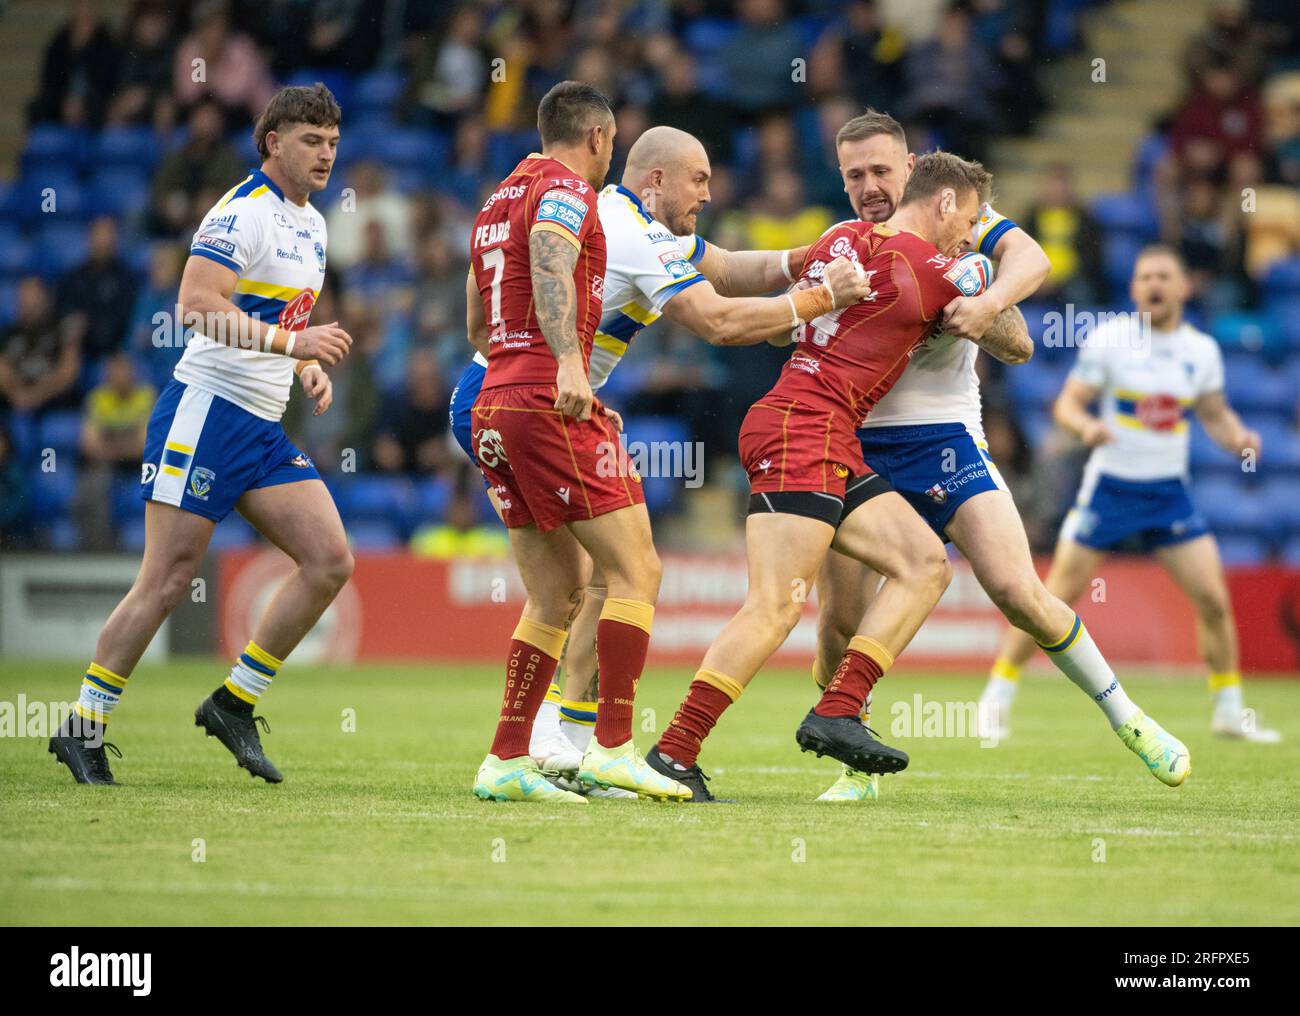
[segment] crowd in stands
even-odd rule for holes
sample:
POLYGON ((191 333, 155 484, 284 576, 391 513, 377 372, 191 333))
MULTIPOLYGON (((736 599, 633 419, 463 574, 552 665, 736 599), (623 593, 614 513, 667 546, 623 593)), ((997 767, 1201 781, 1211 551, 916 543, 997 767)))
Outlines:
MULTIPOLYGON (((699 217, 700 234, 728 248, 783 248, 810 242, 847 212, 834 159, 834 131, 869 102, 902 118, 914 152, 940 145, 981 158, 1000 137, 1029 133, 1046 107, 1037 76, 1043 60, 1071 49, 1085 0, 918 0, 905 33, 871 0, 534 0, 453 4, 418 0, 202 0, 193 4, 137 0, 121 24, 103 21, 92 3, 76 2, 47 50, 18 175, 0 194, 0 544, 134 550, 143 541, 134 467, 149 407, 183 350, 170 327, 189 238, 203 213, 255 163, 250 124, 277 85, 325 81, 344 110, 339 158, 328 189, 313 201, 327 217, 329 271, 312 320, 343 322, 355 340, 353 354, 333 370, 334 408, 314 418, 295 394, 285 425, 328 478, 358 544, 447 552, 487 519, 478 481, 448 437, 447 397, 468 358, 463 307, 469 226, 485 191, 536 145, 535 104, 552 84, 572 76, 595 84, 614 100, 619 130, 610 181, 617 181, 628 144, 649 125, 668 122, 699 135, 713 158, 712 202, 699 217)), ((1188 57, 1189 96, 1139 153, 1134 193, 1087 204, 1076 195, 1068 165, 1047 173, 1025 224, 1053 257, 1053 273, 1034 306, 1124 300, 1124 258, 1157 234, 1176 241, 1198 274, 1198 317, 1271 313, 1272 271, 1294 271, 1300 237, 1265 223, 1300 181, 1300 108, 1295 40, 1262 0, 1250 20, 1223 15, 1205 30, 1188 57), (1249 185, 1268 216, 1232 213, 1249 185)), ((642 333, 603 395, 627 417, 631 435, 704 442, 708 481, 738 484, 734 437, 745 408, 769 386, 786 354, 768 347, 722 350, 663 323, 642 333)), ((1020 380, 992 369, 986 379, 987 431, 994 455, 1016 489, 1037 547, 1050 546, 1070 489, 1045 411, 1069 358, 1047 356, 1020 380)), ((667 484, 650 500, 658 512, 681 510, 680 490, 667 484)), ((1300 336, 1273 338, 1284 370, 1300 356, 1300 336)), ((252 537, 237 522, 220 538, 233 544, 252 537)))

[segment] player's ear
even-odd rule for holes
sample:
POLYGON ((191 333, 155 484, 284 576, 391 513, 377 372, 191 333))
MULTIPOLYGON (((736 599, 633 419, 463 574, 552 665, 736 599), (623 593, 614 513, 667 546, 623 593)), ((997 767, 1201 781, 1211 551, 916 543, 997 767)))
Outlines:
POLYGON ((943 215, 952 215, 956 210, 957 203, 955 190, 952 188, 943 188, 941 191, 940 204, 940 210, 943 215))

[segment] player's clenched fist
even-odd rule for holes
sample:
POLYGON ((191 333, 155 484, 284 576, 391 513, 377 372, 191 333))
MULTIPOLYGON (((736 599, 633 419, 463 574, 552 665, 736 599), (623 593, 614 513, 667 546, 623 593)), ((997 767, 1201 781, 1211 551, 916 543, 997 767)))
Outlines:
POLYGON ((327 366, 335 365, 347 355, 352 345, 352 338, 339 326, 337 321, 329 324, 309 327, 299 333, 293 347, 291 355, 297 359, 315 359, 327 366))
POLYGON ((823 285, 830 292, 832 300, 832 309, 840 309, 869 298, 872 294, 870 279, 858 263, 840 255, 830 262, 826 267, 823 278, 823 285))
POLYGON ((560 360, 556 377, 557 397, 554 405, 562 414, 584 421, 590 419, 594 397, 584 365, 580 356, 569 356, 560 360))
POLYGON ((1091 448, 1112 442, 1114 438, 1110 431, 1100 419, 1092 418, 1081 429, 1079 435, 1081 440, 1087 447, 1091 448))

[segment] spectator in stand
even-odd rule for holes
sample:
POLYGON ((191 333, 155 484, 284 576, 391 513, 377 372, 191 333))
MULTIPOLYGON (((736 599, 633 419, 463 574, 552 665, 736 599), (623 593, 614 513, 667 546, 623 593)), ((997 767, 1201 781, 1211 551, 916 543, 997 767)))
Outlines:
POLYGON ((411 355, 408 365, 406 389, 398 397, 386 403, 373 448, 373 464, 383 472, 431 475, 443 469, 450 459, 447 437, 449 426, 447 410, 449 395, 436 359, 429 351, 419 351, 411 355))
POLYGON ((806 204, 802 181, 799 175, 788 167, 778 167, 767 174, 760 194, 751 203, 745 217, 748 250, 777 250, 815 243, 822 233, 837 221, 837 216, 825 207, 806 204))
POLYGON ((934 39, 910 49, 904 64, 908 98, 899 106, 903 116, 918 118, 942 134, 943 147, 960 153, 967 158, 984 159, 986 136, 997 131, 998 119, 991 97, 1005 84, 1002 72, 986 49, 973 38, 970 15, 962 7, 953 7, 943 13, 934 39))
POLYGON ((884 110, 897 109, 903 94, 903 61, 908 41, 899 30, 883 25, 875 0, 855 0, 845 6, 839 18, 818 42, 808 66, 809 82, 817 95, 831 95, 845 91, 861 106, 872 106, 884 110))
POLYGON ((463 369, 466 353, 464 308, 465 288, 465 264, 456 256, 449 239, 441 229, 431 229, 424 232, 415 252, 415 284, 412 308, 413 348, 433 350, 445 374, 458 374, 463 369))
POLYGON ((440 560, 449 560, 459 558, 506 558, 510 549, 509 538, 503 527, 495 523, 485 524, 479 517, 479 506, 482 501, 482 489, 475 476, 462 472, 457 474, 456 485, 442 523, 426 524, 416 529, 411 538, 409 546, 413 555, 440 560))
POLYGON ((170 237, 189 236, 209 204, 199 205, 199 199, 215 191, 223 192, 240 179, 246 168, 233 148, 224 138, 224 115, 220 105, 213 99, 203 98, 193 106, 188 116, 188 136, 184 144, 170 152, 163 160, 154 177, 151 200, 153 230, 156 235, 170 237))
POLYGON ((102 123, 106 104, 112 93, 120 55, 109 30, 99 16, 95 4, 86 0, 74 0, 69 6, 68 20, 47 47, 42 67, 40 91, 28 110, 32 122, 60 122, 68 126, 97 128, 102 123))
POLYGON ((420 38, 412 61, 405 104, 408 114, 417 122, 443 128, 453 127, 479 108, 488 73, 487 61, 481 46, 482 16, 475 6, 467 3, 455 8, 444 32, 420 38))
POLYGON ((274 85, 266 59, 250 37, 231 28, 229 8, 225 0, 205 0, 195 8, 194 29, 178 46, 173 71, 173 93, 178 103, 185 108, 205 96, 211 96, 227 111, 241 119, 256 119, 274 92, 274 85))
POLYGON ((138 0, 127 22, 114 95, 109 105, 107 120, 112 123, 148 124, 160 131, 170 130, 175 123, 175 106, 171 93, 172 69, 176 43, 173 16, 165 0, 138 0))
POLYGON ((1231 160, 1239 154, 1260 152, 1264 145, 1264 114, 1258 95, 1243 79, 1231 59, 1223 56, 1214 59, 1197 78, 1190 94, 1175 115, 1170 141, 1171 154, 1186 175, 1203 175, 1221 179, 1231 160))
POLYGON ((341 270, 350 269, 366 256, 372 224, 378 224, 387 255, 405 260, 410 254, 412 209, 410 200, 390 186, 385 168, 375 161, 366 160, 354 164, 347 172, 347 185, 353 192, 337 204, 327 215, 330 265, 341 270))
POLYGON ((792 106, 798 98, 803 85, 794 81, 794 62, 798 57, 807 60, 809 55, 797 30, 789 23, 787 6, 784 0, 740 0, 736 10, 742 29, 716 54, 727 74, 729 99, 741 119, 750 123, 761 113, 792 106))
POLYGON ((661 44, 664 55, 657 67, 659 90, 648 106, 648 119, 652 124, 673 126, 692 134, 704 144, 711 159, 717 162, 727 162, 731 160, 734 120, 725 105, 698 89, 696 61, 690 53, 673 42, 661 44))
POLYGON ((1049 167, 1041 179, 1038 197, 1025 220, 1025 228, 1042 246, 1051 263, 1050 274, 1038 291, 1037 297, 1047 300, 1062 300, 1079 304, 1090 304, 1106 300, 1107 287, 1101 259, 1101 232, 1095 220, 1075 193, 1072 170, 1067 164, 1058 163, 1049 167))
POLYGON ((70 408, 76 405, 75 390, 81 367, 81 355, 78 337, 53 312, 50 294, 43 280, 37 276, 28 276, 19 282, 17 314, 0 343, 0 408, 8 407, 17 412, 39 414, 50 408, 70 408))
POLYGON ((8 430, 0 422, 0 550, 10 550, 26 545, 31 536, 31 519, 24 468, 16 453, 8 430))
POLYGON ((80 445, 81 463, 73 509, 80 537, 79 549, 87 551, 109 551, 116 548, 112 521, 112 490, 115 481, 138 479, 144 448, 146 427, 158 394, 152 385, 138 379, 134 361, 127 352, 118 352, 107 360, 103 384, 92 390, 86 398, 80 445))
POLYGON ((1192 289, 1192 299, 1207 311, 1218 312, 1239 304, 1243 296, 1241 281, 1243 277, 1243 241, 1237 207, 1212 180, 1201 177, 1190 182, 1184 190, 1177 247, 1183 257, 1192 289))
POLYGON ((161 390, 171 378, 173 370, 183 353, 185 333, 177 319, 180 277, 189 247, 163 241, 154 245, 150 252, 149 273, 135 300, 127 330, 126 347, 143 367, 146 380, 161 390))
POLYGON ((102 216, 92 220, 89 229, 87 260, 70 271, 60 282, 58 292, 59 308, 70 331, 78 341, 82 354, 90 361, 97 360, 125 347, 137 286, 135 274, 120 256, 118 225, 112 217, 102 216))

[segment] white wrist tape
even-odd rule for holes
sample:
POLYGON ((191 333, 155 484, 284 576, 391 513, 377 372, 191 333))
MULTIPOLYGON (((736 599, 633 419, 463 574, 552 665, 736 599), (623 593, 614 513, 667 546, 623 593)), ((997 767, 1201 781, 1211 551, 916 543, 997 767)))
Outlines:
POLYGON ((291 356, 296 340, 296 332, 290 330, 289 335, 284 351, 284 356, 291 356))
POLYGON ((802 322, 799 316, 797 308, 792 295, 788 293, 784 296, 789 303, 792 316, 791 327, 796 328, 800 326, 802 322))
POLYGON ((271 352, 273 340, 278 329, 278 325, 271 325, 264 334, 263 339, 263 352, 271 352))
POLYGON ((795 281, 789 265, 791 251, 787 249, 782 252, 780 263, 780 267, 783 274, 787 281, 795 281))

